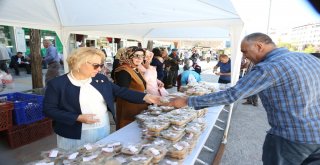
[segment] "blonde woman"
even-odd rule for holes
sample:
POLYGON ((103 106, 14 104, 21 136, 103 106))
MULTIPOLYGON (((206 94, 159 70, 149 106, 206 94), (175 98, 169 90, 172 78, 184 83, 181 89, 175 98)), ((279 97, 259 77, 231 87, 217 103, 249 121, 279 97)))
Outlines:
POLYGON ((159 97, 150 95, 140 92, 130 90, 126 88, 122 88, 108 81, 107 77, 98 73, 103 65, 106 57, 102 51, 94 48, 82 47, 77 49, 69 56, 67 60, 70 72, 61 76, 55 78, 49 81, 46 88, 44 100, 44 105, 43 109, 45 114, 54 121, 54 130, 57 135, 57 143, 58 147, 68 151, 72 151, 87 143, 93 143, 109 135, 110 131, 110 125, 107 111, 110 111, 114 118, 115 115, 114 102, 114 98, 117 97, 136 103, 159 103, 159 97))

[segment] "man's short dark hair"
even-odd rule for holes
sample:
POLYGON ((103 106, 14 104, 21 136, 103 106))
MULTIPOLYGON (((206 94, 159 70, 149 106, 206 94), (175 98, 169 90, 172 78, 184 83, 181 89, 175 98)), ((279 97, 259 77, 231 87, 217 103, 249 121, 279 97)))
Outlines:
POLYGON ((269 36, 263 33, 253 33, 248 35, 242 40, 249 41, 247 42, 252 41, 256 41, 261 42, 267 44, 271 44, 275 45, 275 44, 269 36))

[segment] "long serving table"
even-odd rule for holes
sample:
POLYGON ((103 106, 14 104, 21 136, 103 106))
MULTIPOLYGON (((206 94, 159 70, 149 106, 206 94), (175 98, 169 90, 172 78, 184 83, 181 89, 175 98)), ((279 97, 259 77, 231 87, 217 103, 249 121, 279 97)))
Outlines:
MULTIPOLYGON (((184 163, 182 164, 194 164, 197 159, 198 156, 201 151, 215 124, 218 117, 224 106, 222 105, 220 106, 210 107, 208 108, 208 112, 204 117, 206 121, 207 126, 200 136, 197 143, 195 147, 189 155, 184 159, 184 163)), ((104 144, 112 142, 121 142, 122 144, 131 143, 137 143, 141 142, 141 129, 138 125, 137 122, 133 122, 128 125, 104 138, 97 142, 97 144, 104 144)))

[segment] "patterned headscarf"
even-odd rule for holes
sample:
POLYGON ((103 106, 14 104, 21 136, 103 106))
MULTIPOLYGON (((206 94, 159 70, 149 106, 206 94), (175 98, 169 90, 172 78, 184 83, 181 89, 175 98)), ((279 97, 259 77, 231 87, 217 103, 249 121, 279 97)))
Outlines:
POLYGON ((136 67, 133 63, 132 57, 133 59, 135 52, 139 51, 143 51, 143 52, 145 56, 145 51, 141 48, 135 46, 131 46, 131 47, 126 48, 126 52, 122 54, 121 55, 119 59, 120 63, 120 65, 125 64, 127 64, 131 66, 132 67, 136 67))

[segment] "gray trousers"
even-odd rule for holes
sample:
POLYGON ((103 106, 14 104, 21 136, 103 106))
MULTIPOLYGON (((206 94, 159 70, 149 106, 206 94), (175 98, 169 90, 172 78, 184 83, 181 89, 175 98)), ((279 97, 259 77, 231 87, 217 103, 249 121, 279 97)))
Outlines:
POLYGON ((45 76, 45 83, 46 85, 48 81, 60 75, 59 71, 60 67, 60 64, 57 62, 53 62, 55 63, 48 64, 48 68, 47 72, 45 76))
POLYGON ((267 133, 263 147, 263 151, 262 160, 264 165, 319 165, 320 163, 320 144, 308 144, 292 142, 276 135, 268 134, 267 133))

